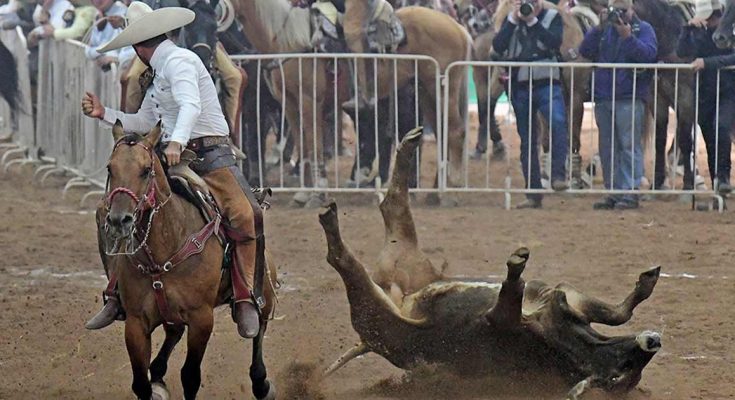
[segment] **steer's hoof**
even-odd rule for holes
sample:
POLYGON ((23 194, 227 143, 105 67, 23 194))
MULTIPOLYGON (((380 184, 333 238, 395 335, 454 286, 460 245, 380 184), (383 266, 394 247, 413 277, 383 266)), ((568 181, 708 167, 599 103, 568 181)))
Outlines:
POLYGON ((641 300, 647 299, 651 294, 655 286, 660 275, 661 266, 658 266, 640 274, 638 281, 636 285, 636 291, 641 300))
POLYGON ((157 382, 151 384, 152 391, 151 400, 170 400, 170 395, 165 385, 157 382))
POLYGON ((528 260, 518 255, 514 254, 507 260, 508 276, 508 281, 514 281, 520 279, 520 277, 525 268, 526 262, 528 260))

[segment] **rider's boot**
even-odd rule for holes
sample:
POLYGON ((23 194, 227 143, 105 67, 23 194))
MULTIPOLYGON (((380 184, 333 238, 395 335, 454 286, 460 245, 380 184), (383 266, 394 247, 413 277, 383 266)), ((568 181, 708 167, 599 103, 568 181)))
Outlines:
POLYGON ((237 243, 233 251, 233 258, 231 270, 231 278, 232 282, 234 299, 232 307, 232 317, 238 328, 238 333, 244 338, 253 338, 258 335, 260 327, 260 318, 258 309, 254 303, 251 289, 254 279, 255 257, 255 240, 247 243, 237 243))
POLYGON ((104 307, 85 324, 85 328, 91 330, 101 329, 111 324, 117 320, 124 320, 124 312, 121 306, 117 290, 116 279, 115 275, 111 275, 109 284, 103 295, 106 299, 104 307))

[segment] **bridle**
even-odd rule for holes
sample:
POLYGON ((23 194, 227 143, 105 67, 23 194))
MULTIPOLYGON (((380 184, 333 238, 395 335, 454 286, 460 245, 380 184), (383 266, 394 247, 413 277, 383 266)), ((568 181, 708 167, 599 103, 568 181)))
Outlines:
MULTIPOLYGON (((128 242, 128 249, 122 252, 118 251, 120 239, 116 239, 111 251, 105 250, 106 255, 111 256, 123 255, 128 256, 136 255, 141 249, 145 249, 151 260, 150 253, 147 243, 150 233, 154 217, 166 204, 172 196, 171 192, 163 201, 159 202, 157 194, 160 190, 156 179, 155 164, 155 155, 153 149, 140 142, 133 139, 123 138, 117 141, 113 149, 113 155, 117 148, 122 145, 133 146, 140 146, 146 150, 150 158, 149 171, 147 178, 147 182, 143 197, 139 198, 133 190, 121 186, 109 191, 110 178, 108 173, 107 190, 109 193, 105 199, 104 205, 106 210, 109 211, 113 201, 116 196, 121 194, 130 197, 136 205, 133 214, 133 229, 129 238, 138 240, 137 234, 142 233, 143 237, 135 248, 131 250, 132 241, 128 242), (139 223, 143 218, 144 214, 149 211, 147 225, 143 230, 139 229, 139 223)), ((109 231, 109 227, 105 221, 105 231, 109 231)))

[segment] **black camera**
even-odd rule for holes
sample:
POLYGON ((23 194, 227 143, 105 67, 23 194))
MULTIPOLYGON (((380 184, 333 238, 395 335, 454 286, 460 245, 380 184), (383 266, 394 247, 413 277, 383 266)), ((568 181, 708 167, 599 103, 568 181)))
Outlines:
POLYGON ((613 7, 609 7, 608 9, 607 22, 611 23, 616 24, 622 23, 624 20, 623 18, 626 11, 625 10, 613 7))
POLYGON ((535 0, 521 0, 520 8, 519 10, 520 14, 526 17, 532 14, 534 10, 535 2, 535 0))

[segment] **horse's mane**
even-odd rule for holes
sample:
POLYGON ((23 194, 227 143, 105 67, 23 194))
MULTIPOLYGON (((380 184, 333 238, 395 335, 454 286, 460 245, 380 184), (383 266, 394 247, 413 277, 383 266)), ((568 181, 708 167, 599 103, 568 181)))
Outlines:
POLYGON ((311 31, 310 10, 291 6, 287 0, 254 0, 257 17, 261 24, 267 31, 267 36, 277 43, 280 52, 302 52, 311 48, 311 31))
POLYGON ((0 41, 0 63, 3 67, 0 70, 0 96, 2 96, 8 104, 12 111, 16 111, 18 108, 20 100, 20 95, 17 66, 16 62, 12 54, 6 46, 0 41))
POLYGON ((687 22, 683 14, 676 5, 672 5, 663 0, 635 0, 634 7, 636 14, 640 19, 649 23, 654 29, 658 43, 658 58, 661 59, 671 54, 675 53, 679 36, 683 27, 687 22))

